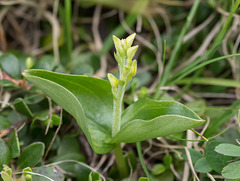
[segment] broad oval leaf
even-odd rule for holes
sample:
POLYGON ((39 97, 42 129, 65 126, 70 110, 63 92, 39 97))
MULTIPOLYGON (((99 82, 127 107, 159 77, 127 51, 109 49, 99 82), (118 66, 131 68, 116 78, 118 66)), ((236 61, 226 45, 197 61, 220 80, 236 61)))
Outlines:
POLYGON ((215 151, 215 147, 222 143, 219 142, 214 141, 210 142, 209 142, 206 148, 206 152, 205 153, 206 159, 208 163, 212 168, 214 170, 220 174, 224 166, 226 166, 230 161, 234 160, 234 157, 227 156, 220 154, 216 152, 215 151))
POLYGON ((2 167, 4 164, 9 166, 10 162, 10 154, 9 149, 5 143, 3 139, 0 138, 0 170, 2 170, 2 167))
POLYGON ((62 172, 58 167, 54 167, 50 166, 49 167, 45 166, 41 166, 43 167, 38 167, 33 169, 33 173, 38 173, 36 174, 32 174, 32 180, 35 181, 50 181, 50 179, 54 180, 55 181, 64 181, 64 176, 62 172))
POLYGON ((222 143, 224 144, 221 144, 217 146, 216 145, 215 151, 221 154, 228 156, 240 157, 240 146, 235 145, 226 143, 222 143))
POLYGON ((105 137, 111 135, 113 111, 113 99, 109 82, 104 80, 85 76, 71 75, 57 73, 41 70, 29 70, 22 73, 29 81, 33 83, 64 109, 68 112, 73 115, 79 125, 85 134, 89 142, 93 149, 96 153, 103 154, 108 152, 112 150, 115 146, 114 144, 105 143, 105 137))
POLYGON ((15 128, 10 136, 7 144, 9 148, 10 152, 11 158, 15 158, 19 156, 20 152, 20 148, 18 136, 16 129, 15 128))
POLYGON ((19 79, 21 76, 20 66, 18 58, 15 55, 8 53, 3 55, 0 58, 0 64, 3 70, 10 76, 15 79, 19 79))
POLYGON ((208 173, 212 171, 212 168, 208 163, 206 159, 206 157, 203 157, 198 160, 197 161, 195 165, 194 166, 194 167, 197 172, 204 173, 208 173))
POLYGON ((226 178, 231 179, 240 179, 240 161, 236 161, 236 162, 231 163, 224 167, 222 171, 222 175, 226 178))
POLYGON ((6 118, 0 115, 0 130, 6 129, 10 127, 11 126, 11 122, 6 118))
POLYGON ((43 143, 39 142, 36 142, 26 147, 20 155, 19 159, 18 160, 18 166, 21 170, 22 169, 26 167, 33 167, 41 160, 43 155, 44 155, 44 149, 45 147, 43 143))
MULTIPOLYGON (((13 180, 11 176, 6 172, 5 171, 1 171, 0 174, 3 180, 6 181, 12 181, 13 180)), ((1 179, 1 178, 0 177, 0 179, 1 179)))
POLYGON ((119 142, 131 143, 168 135, 178 133, 186 130, 200 125, 205 122, 197 115, 185 106, 177 102, 173 101, 157 101, 145 98, 138 101, 127 108, 122 117, 122 122, 120 131, 112 138, 106 140, 112 143, 121 143, 119 142))
POLYGON ((31 117, 32 119, 33 115, 31 111, 25 101, 21 98, 17 98, 14 102, 13 104, 15 108, 15 110, 19 113, 28 117, 31 117))

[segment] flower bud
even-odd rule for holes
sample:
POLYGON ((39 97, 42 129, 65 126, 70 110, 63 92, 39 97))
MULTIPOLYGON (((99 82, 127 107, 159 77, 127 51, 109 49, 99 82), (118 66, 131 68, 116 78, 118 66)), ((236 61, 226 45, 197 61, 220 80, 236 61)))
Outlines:
POLYGON ((122 47, 126 53, 128 47, 127 46, 125 39, 122 39, 121 42, 122 47))
POLYGON ((7 166, 8 165, 3 165, 3 171, 5 171, 10 177, 12 174, 12 169, 7 166))
POLYGON ((26 60, 25 65, 26 63, 26 68, 29 69, 33 67, 34 63, 32 58, 30 57, 29 56, 26 60))
POLYGON ((118 54, 122 57, 126 56, 125 55, 125 51, 122 45, 122 41, 120 39, 113 35, 113 39, 116 50, 118 54))
POLYGON ((130 48, 132 45, 134 39, 136 35, 136 33, 134 33, 130 35, 126 38, 125 42, 126 40, 127 48, 130 48))
POLYGON ((124 69, 121 79, 121 80, 125 82, 129 76, 131 68, 131 66, 130 65, 126 65, 125 64, 124 69))
POLYGON ((127 53, 127 57, 130 59, 132 59, 134 56, 138 48, 138 44, 137 46, 135 46, 128 48, 127 53))
POLYGON ((137 70, 137 61, 135 60, 134 59, 131 66, 130 75, 132 77, 136 74, 137 70))
POLYGON ((114 51, 114 57, 119 64, 121 63, 121 56, 120 58, 119 54, 116 54, 114 51))
POLYGON ((30 167, 27 167, 23 169, 23 174, 25 178, 26 181, 32 181, 32 171, 30 167))
POLYGON ((32 181, 32 175, 26 175, 25 178, 26 181, 32 181))
POLYGON ((112 88, 116 88, 118 86, 119 82, 117 78, 113 75, 110 73, 107 74, 107 75, 110 82, 112 88))
POLYGON ((113 38, 112 36, 114 43, 114 44, 117 50, 117 47, 121 46, 121 40, 114 35, 113 34, 113 38))

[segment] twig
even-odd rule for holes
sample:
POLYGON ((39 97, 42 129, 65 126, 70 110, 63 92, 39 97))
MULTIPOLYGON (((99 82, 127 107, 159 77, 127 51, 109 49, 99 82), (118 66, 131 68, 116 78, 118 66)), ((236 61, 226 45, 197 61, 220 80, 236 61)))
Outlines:
POLYGON ((215 181, 214 177, 209 173, 207 173, 207 175, 210 179, 211 181, 215 181))
MULTIPOLYGON (((231 14, 228 12, 227 12, 221 8, 219 7, 217 7, 216 10, 223 15, 227 17, 231 14)), ((239 15, 235 13, 233 15, 234 18, 240 18, 240 15, 239 15)))
POLYGON ((29 40, 25 38, 24 34, 20 26, 17 21, 13 15, 9 13, 7 17, 8 21, 10 22, 12 26, 15 30, 17 36, 16 37, 20 42, 23 46, 24 52, 27 53, 29 52, 30 48, 30 44, 29 40))
POLYGON ((58 20, 57 18, 47 11, 46 10, 43 14, 45 18, 49 21, 52 26, 52 30, 53 42, 53 47, 54 57, 57 64, 60 62, 59 51, 58 44, 58 40, 60 33, 60 29, 59 25, 58 20))
POLYGON ((53 144, 60 129, 62 124, 62 114, 63 110, 61 107, 60 117, 60 121, 58 126, 53 137, 49 146, 43 158, 43 160, 45 160, 53 144))
MULTIPOLYGON (((146 38, 143 37, 138 34, 136 34, 136 40, 137 40, 150 49, 155 53, 157 52, 157 50, 155 46, 148 41, 147 42, 146 38)), ((120 22, 123 27, 126 31, 127 32, 130 34, 134 33, 134 31, 128 26, 124 20, 124 13, 121 11, 119 11, 119 16, 120 22)))
POLYGON ((50 98, 48 97, 47 97, 49 105, 49 117, 50 115, 49 119, 45 132, 45 136, 47 134, 50 126, 50 124, 52 120, 52 102, 50 98))
POLYGON ((215 13, 212 13, 205 21, 196 27, 187 34, 184 36, 183 43, 184 43, 186 42, 197 34, 203 29, 213 20, 216 15, 215 13))
POLYGON ((26 0, 22 0, 10 1, 9 0, 5 1, 1 0, 3 1, 0 1, 0 5, 13 5, 22 4, 31 6, 35 6, 35 8, 37 4, 34 2, 26 0))
POLYGON ((175 169, 173 164, 171 164, 170 167, 171 170, 175 176, 178 180, 181 180, 181 177, 175 169))
MULTIPOLYGON (((188 163, 186 162, 188 161, 185 161, 184 166, 183 177, 182 181, 188 181, 189 175, 189 169, 190 167, 188 163)), ((193 132, 192 132, 189 130, 187 130, 187 140, 192 140, 194 135, 193 132)), ((186 144, 187 148, 192 148, 193 143, 191 142, 187 142, 186 144)), ((186 154, 188 150, 185 149, 185 146, 184 149, 186 150, 186 154)), ((190 160, 191 160, 191 156, 190 158, 187 159, 190 160)))
POLYGON ((138 33, 140 33, 142 30, 142 17, 140 14, 137 18, 136 31, 138 33))
POLYGON ((2 108, 9 104, 9 101, 11 97, 11 94, 9 92, 5 92, 3 96, 3 100, 1 105, 1 109, 2 108))
POLYGON ((207 48, 210 44, 213 39, 218 32, 220 27, 220 23, 217 23, 210 33, 208 35, 204 40, 200 47, 188 60, 184 62, 175 69, 174 72, 176 72, 180 70, 184 67, 185 67, 191 63, 197 58, 199 57, 206 52, 207 48))
POLYGON ((106 166, 103 170, 102 173, 105 174, 103 173, 107 172, 108 169, 114 164, 115 160, 115 156, 113 155, 112 155, 106 166))
POLYGON ((150 87, 149 90, 154 89, 157 85, 161 78, 162 70, 163 70, 162 61, 162 42, 160 33, 156 24, 152 17, 148 16, 147 17, 147 18, 153 30, 154 34, 156 38, 157 44, 157 51, 155 55, 156 55, 156 59, 158 64, 158 75, 156 79, 150 87))
POLYGON ((59 0, 54 0, 53 7, 53 16, 56 17, 57 17, 58 8, 59 4, 59 0))
POLYGON ((2 21, 5 16, 7 13, 9 9, 9 7, 4 9, 0 12, 0 40, 1 44, 2 52, 6 52, 7 50, 7 41, 6 41, 4 29, 2 25, 2 21))
POLYGON ((181 1, 167 0, 158 0, 157 2, 161 4, 167 5, 170 6, 191 6, 192 5, 194 0, 186 1, 187 2, 181 1))
POLYGON ((197 175, 194 169, 193 164, 192 162, 190 153, 187 147, 185 147, 186 154, 189 162, 189 164, 193 174, 198 181, 200 181, 200 180, 197 175))
POLYGON ((95 168, 97 170, 99 170, 104 163, 107 159, 108 158, 106 154, 104 155, 102 155, 100 161, 99 159, 98 163, 95 168))
MULTIPOLYGON (((100 21, 101 11, 102 8, 101 5, 97 5, 94 12, 92 26, 92 30, 95 44, 96 48, 96 51, 99 52, 102 48, 102 41, 98 30, 100 21)), ((96 74, 99 78, 103 78, 106 77, 107 63, 106 55, 104 55, 100 57, 101 66, 97 73, 96 74)))
MULTIPOLYGON (((60 161, 46 165, 44 166, 46 167, 58 165, 64 163, 75 163, 81 165, 82 165, 88 168, 94 172, 96 172, 98 171, 84 163, 74 160, 62 160, 64 161, 60 161)), ((100 177, 105 181, 106 180, 104 176, 100 173, 99 172, 100 177)))

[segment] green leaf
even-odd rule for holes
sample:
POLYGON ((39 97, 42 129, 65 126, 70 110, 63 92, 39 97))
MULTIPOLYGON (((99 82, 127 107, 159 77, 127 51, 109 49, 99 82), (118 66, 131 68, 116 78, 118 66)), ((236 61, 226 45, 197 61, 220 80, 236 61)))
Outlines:
MULTIPOLYGON (((198 151, 194 149, 188 149, 190 153, 192 163, 194 164, 200 159, 203 157, 201 153, 198 151)), ((187 156, 186 153, 185 149, 182 153, 182 156, 187 162, 188 160, 187 156)))
POLYGON ((100 178, 100 177, 99 173, 93 172, 92 171, 89 175, 89 181, 102 181, 100 178))
POLYGON ((163 159, 163 163, 165 164, 167 168, 170 168, 170 166, 172 163, 172 156, 170 154, 166 154, 168 155, 165 155, 163 159))
POLYGON ((33 115, 29 108, 25 102, 22 98, 17 98, 13 104, 15 108, 16 111, 21 114, 31 118, 33 117, 33 115))
POLYGON ((202 157, 204 158, 200 158, 199 161, 198 159, 195 165, 194 166, 194 167, 197 172, 204 173, 208 173, 212 171, 212 168, 208 163, 206 159, 206 157, 202 157))
POLYGON ((236 162, 231 163, 227 165, 227 166, 223 168, 222 173, 222 174, 225 178, 232 179, 240 179, 240 161, 236 161, 236 162))
POLYGON ((0 174, 1 172, 1 176, 4 181, 12 181, 12 177, 6 172, 5 171, 1 171, 0 174))
POLYGON ((127 177, 129 178, 125 178, 120 181, 136 181, 136 179, 135 178, 127 177))
POLYGON ((235 145, 226 143, 222 143, 224 144, 221 144, 217 146, 216 145, 215 151, 221 154, 228 156, 240 157, 240 146, 235 145))
POLYGON ((152 181, 174 181, 174 176, 171 170, 169 170, 161 174, 156 176, 152 176, 152 181))
POLYGON ((124 159, 127 164, 129 170, 132 170, 133 173, 136 169, 138 164, 138 161, 135 154, 130 152, 129 152, 124 155, 124 159))
POLYGON ((3 163, 4 164, 9 166, 10 162, 10 154, 9 149, 3 140, 3 139, 0 138, 0 170, 2 170, 3 163))
POLYGON ((107 140, 112 143, 121 143, 119 142, 131 143, 135 142, 168 135, 175 134, 200 125, 205 122, 197 115, 185 106, 177 102, 171 101, 155 101, 147 98, 143 98, 138 101, 127 108, 122 117, 122 122, 120 131, 114 137, 107 140))
POLYGON ((2 116, 0 116, 0 130, 9 128, 11 126, 11 122, 6 118, 2 116))
POLYGON ((31 70, 23 72, 23 74, 27 79, 33 83, 64 109, 68 112, 73 115, 79 125, 85 134, 89 142, 93 149, 96 153, 103 154, 108 152, 112 150, 115 146, 114 144, 108 144, 104 141, 106 137, 111 135, 113 111, 113 99, 109 82, 104 80, 99 79, 90 77, 62 74, 50 72, 42 70, 31 70))
POLYGON ((240 133, 240 110, 239 108, 238 115, 238 133, 240 133))
POLYGON ((60 122, 60 117, 58 115, 53 114, 52 113, 51 120, 49 115, 47 119, 43 121, 43 125, 47 126, 49 123, 50 121, 50 128, 52 128, 54 126, 59 126, 60 122))
POLYGON ((141 177, 141 179, 140 177, 138 181, 149 181, 149 179, 147 178, 141 177))
POLYGON ((186 78, 178 81, 177 84, 188 84, 190 81, 192 85, 193 84, 208 85, 224 86, 225 87, 234 87, 239 88, 240 86, 240 85, 239 81, 234 80, 230 79, 213 78, 207 78, 203 77, 205 78, 195 78, 194 80, 191 78, 186 78))
POLYGON ((45 147, 43 143, 39 142, 36 142, 26 147, 20 155, 19 159, 18 160, 18 168, 22 169, 26 167, 34 167, 41 159, 44 154, 44 149, 45 147))
POLYGON ((54 57, 55 56, 50 55, 46 55, 42 57, 41 58, 33 67, 35 69, 40 69, 49 70, 53 70, 56 65, 56 63, 54 57))
POLYGON ((36 175, 32 174, 32 180, 35 181, 50 181, 50 179, 54 180, 55 181, 64 181, 64 176, 62 172, 56 167, 46 167, 42 166, 44 167, 38 167, 34 169, 33 170, 34 173, 37 173, 41 175, 36 175))
POLYGON ((15 56, 12 54, 8 53, 3 55, 0 57, 0 63, 3 70, 10 76, 15 79, 19 79, 21 76, 20 66, 19 61, 16 56, 15 56))
POLYGON ((74 173, 75 171, 75 165, 78 164, 74 161, 83 162, 85 162, 85 157, 79 153, 69 153, 67 154, 66 152, 66 154, 59 156, 57 156, 52 159, 51 158, 51 162, 56 162, 63 161, 62 163, 58 165, 61 169, 65 171, 74 173), (72 162, 64 161, 66 160, 73 160, 72 162))
POLYGON ((92 170, 84 165, 80 164, 76 164, 75 167, 75 171, 74 173, 77 179, 78 180, 82 180, 86 181, 85 180, 87 181, 89 177, 89 175, 92 171, 92 170))
POLYGON ((80 153, 80 146, 78 142, 78 141, 75 136, 69 135, 65 135, 61 140, 59 147, 57 151, 57 155, 59 156, 61 155, 65 155, 71 153, 80 153))
POLYGON ((8 141, 7 144, 9 148, 11 156, 11 158, 15 158, 19 156, 20 152, 20 149, 18 137, 16 129, 14 129, 14 130, 10 136, 8 141))
POLYGON ((6 79, 2 79, 1 81, 0 79, 0 86, 5 87, 14 87, 15 85, 16 84, 11 81, 6 79))
POLYGON ((42 101, 42 99, 43 101, 45 97, 41 94, 37 94, 33 93, 35 94, 27 94, 24 98, 24 99, 27 105, 28 104, 36 104, 42 101))
POLYGON ((165 166, 162 164, 155 164, 152 169, 152 174, 155 175, 159 175, 166 171, 166 166, 165 166))
POLYGON ((208 164, 217 172, 220 173, 224 166, 226 166, 229 162, 230 161, 234 159, 233 157, 225 156, 214 151, 215 147, 219 145, 220 144, 222 143, 218 142, 213 141, 209 143, 206 148, 206 153, 205 153, 208 164))

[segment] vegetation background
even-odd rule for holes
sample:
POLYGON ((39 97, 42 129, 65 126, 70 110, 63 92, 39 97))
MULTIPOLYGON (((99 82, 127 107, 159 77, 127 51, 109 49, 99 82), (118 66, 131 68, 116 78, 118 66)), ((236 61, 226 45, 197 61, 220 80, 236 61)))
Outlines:
MULTIPOLYGON (((140 46, 135 56, 138 63, 138 73, 133 79, 124 98, 125 107, 142 97, 150 97, 156 100, 175 100, 186 105, 206 120, 206 124, 195 129, 209 140, 207 140, 189 130, 180 134, 144 141, 141 148, 146 166, 153 180, 169 181, 178 180, 240 180, 239 121, 238 117, 240 92, 240 68, 239 55, 240 31, 239 0, 106 0, 0 0, 0 49, 1 81, 0 96, 1 104, 0 127, 0 166, 4 164, 12 169, 14 178, 20 181, 22 170, 28 166, 36 173, 47 176, 55 180, 88 180, 91 170, 110 180, 120 180, 112 153, 100 155, 93 152, 86 139, 73 118, 65 110, 61 115, 61 108, 23 78, 21 72, 28 68, 43 69, 63 73, 67 73, 79 75, 83 74, 105 79, 108 72, 118 75, 117 65, 113 55, 114 50, 113 45, 112 34, 122 39, 136 31, 136 39, 134 44, 140 46), (230 144, 238 154, 224 152, 217 146, 222 143, 230 144), (235 164, 229 171, 229 164, 235 164)), ((135 180, 146 176, 139 161, 135 144, 123 144, 123 149, 126 154, 126 160, 129 165, 130 176, 126 180, 135 180)), ((41 179, 35 176, 33 180, 41 179)))

